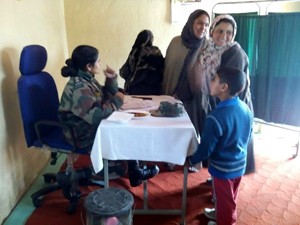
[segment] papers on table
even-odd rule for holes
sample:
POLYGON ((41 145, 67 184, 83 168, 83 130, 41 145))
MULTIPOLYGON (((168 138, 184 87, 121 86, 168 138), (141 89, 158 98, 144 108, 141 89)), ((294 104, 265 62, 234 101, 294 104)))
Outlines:
POLYGON ((132 114, 124 112, 115 111, 106 119, 109 121, 111 121, 119 123, 125 123, 130 121, 128 120, 131 120, 134 116, 134 114, 132 114))
POLYGON ((133 109, 141 109, 155 106, 156 105, 154 101, 150 100, 147 100, 140 98, 128 96, 125 96, 124 101, 124 105, 120 108, 124 110, 133 109))

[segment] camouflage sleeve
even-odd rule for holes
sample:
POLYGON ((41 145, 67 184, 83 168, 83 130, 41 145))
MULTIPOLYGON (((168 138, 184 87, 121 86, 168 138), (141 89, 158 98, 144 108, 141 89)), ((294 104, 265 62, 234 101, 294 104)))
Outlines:
POLYGON ((117 76, 114 78, 106 78, 105 83, 105 87, 108 92, 114 95, 117 91, 118 93, 118 89, 117 76))
MULTIPOLYGON (((122 99, 119 97, 114 95, 119 91, 118 89, 117 76, 114 78, 106 78, 105 85, 102 89, 103 90, 108 93, 107 99, 108 97, 109 101, 112 101, 117 108, 118 110, 123 104, 123 99, 122 99)), ((100 83, 99 85, 101 86, 100 83)))
POLYGON ((90 124, 94 125, 100 124, 101 120, 107 118, 112 112, 116 110, 120 107, 119 105, 123 103, 121 98, 119 101, 110 101, 104 102, 103 100, 103 96, 100 96, 102 94, 98 93, 97 93, 99 96, 95 95, 92 91, 87 85, 83 85, 82 87, 77 87, 79 88, 74 89, 73 96, 73 101, 74 103, 72 107, 71 105, 71 111, 77 116, 81 118, 90 124))

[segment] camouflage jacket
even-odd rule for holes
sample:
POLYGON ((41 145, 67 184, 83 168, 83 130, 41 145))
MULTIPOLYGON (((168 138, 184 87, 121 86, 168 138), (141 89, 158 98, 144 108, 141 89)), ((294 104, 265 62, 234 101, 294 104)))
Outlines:
MULTIPOLYGON (((59 109, 59 118, 61 122, 72 127, 77 141, 76 146, 82 148, 89 148, 92 146, 99 123, 100 125, 101 120, 107 118, 114 111, 119 109, 123 105, 123 100, 114 95, 118 90, 117 78, 110 79, 106 77, 105 86, 100 85, 93 75, 79 70, 77 77, 70 77, 70 79, 66 85, 62 94, 59 109)), ((69 142, 71 138, 69 133, 65 132, 64 133, 69 142)))

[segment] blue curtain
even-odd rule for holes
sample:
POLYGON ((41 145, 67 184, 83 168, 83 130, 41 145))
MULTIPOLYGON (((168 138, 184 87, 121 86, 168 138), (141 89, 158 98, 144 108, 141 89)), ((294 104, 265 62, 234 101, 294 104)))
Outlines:
POLYGON ((300 43, 299 39, 300 35, 299 23, 300 19, 300 13, 277 13, 264 16, 236 14, 232 14, 237 23, 238 29, 236 39, 241 45, 248 55, 250 64, 249 68, 251 80, 251 88, 255 117, 271 122, 296 126, 300 126, 300 43))

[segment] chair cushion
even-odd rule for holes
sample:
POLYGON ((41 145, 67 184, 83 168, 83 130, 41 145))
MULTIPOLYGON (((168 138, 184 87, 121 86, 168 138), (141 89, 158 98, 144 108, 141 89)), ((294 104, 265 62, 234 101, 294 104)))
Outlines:
MULTIPOLYGON (((54 129, 43 136, 43 141, 48 144, 45 144, 49 147, 53 149, 55 149, 59 152, 63 152, 67 153, 72 151, 73 147, 73 146, 68 143, 65 139, 64 135, 61 129, 59 128, 56 129, 54 129)), ((92 149, 76 149, 74 153, 81 154, 86 154, 92 149)), ((39 139, 35 140, 33 145, 37 147, 43 147, 43 145, 39 139)))

